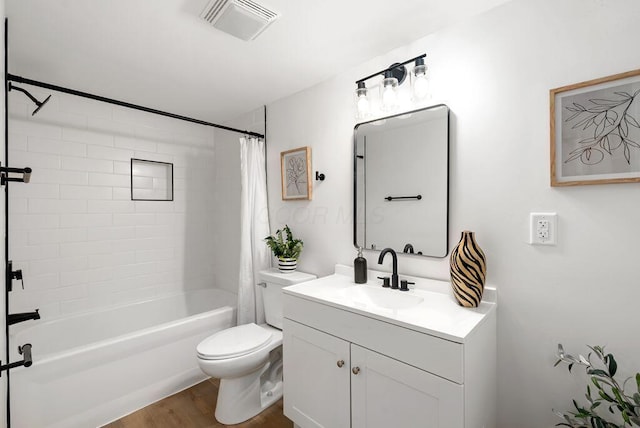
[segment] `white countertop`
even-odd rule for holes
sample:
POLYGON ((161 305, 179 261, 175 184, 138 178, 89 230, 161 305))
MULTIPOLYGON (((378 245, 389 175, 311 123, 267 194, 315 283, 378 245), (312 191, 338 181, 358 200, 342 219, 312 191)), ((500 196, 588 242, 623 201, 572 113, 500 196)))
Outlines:
POLYGON ((485 286, 483 300, 478 308, 465 308, 459 305, 452 294, 450 282, 424 278, 400 275, 400 279, 406 279, 417 284, 408 291, 392 290, 388 288, 382 288, 378 276, 390 276, 389 272, 368 271, 368 284, 354 284, 353 268, 336 264, 335 274, 284 288, 283 293, 376 319, 459 343, 464 343, 466 337, 496 308, 497 294, 494 287, 485 286), (423 301, 405 309, 389 309, 352 300, 344 297, 344 291, 351 287, 372 287, 376 290, 369 290, 382 297, 389 293, 389 300, 396 298, 396 293, 408 296, 415 296, 415 301, 423 301))

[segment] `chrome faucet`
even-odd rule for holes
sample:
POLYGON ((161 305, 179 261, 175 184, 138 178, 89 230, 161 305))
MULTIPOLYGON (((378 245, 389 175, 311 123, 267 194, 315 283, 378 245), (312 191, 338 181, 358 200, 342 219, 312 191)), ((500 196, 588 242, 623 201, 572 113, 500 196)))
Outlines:
POLYGON ((393 271, 391 279, 391 284, 392 282, 391 289, 399 289, 398 282, 398 275, 397 254, 393 249, 389 248, 384 248, 381 252, 378 259, 378 264, 382 264, 383 260, 387 253, 391 253, 392 257, 392 267, 393 271))

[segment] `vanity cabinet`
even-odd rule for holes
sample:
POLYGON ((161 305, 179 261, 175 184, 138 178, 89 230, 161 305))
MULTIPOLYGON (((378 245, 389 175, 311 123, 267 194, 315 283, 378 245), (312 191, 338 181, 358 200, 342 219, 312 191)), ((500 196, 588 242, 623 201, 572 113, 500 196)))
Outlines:
POLYGON ((351 270, 345 275, 337 274, 285 288, 283 298, 284 414, 301 428, 378 428, 397 427, 444 428, 496 428, 496 290, 485 289, 485 297, 479 308, 467 309, 459 306, 451 294, 450 285, 446 282, 416 278, 416 287, 425 287, 407 292, 402 296, 414 296, 416 303, 407 309, 395 294, 373 301, 381 295, 377 288, 364 290, 353 283, 351 270), (371 296, 370 300, 360 299, 360 295, 371 296))
POLYGON ((379 353, 285 318, 284 331, 284 359, 285 415, 302 427, 332 428, 347 427, 359 428, 394 427, 434 427, 463 428, 463 390, 462 386, 379 353))

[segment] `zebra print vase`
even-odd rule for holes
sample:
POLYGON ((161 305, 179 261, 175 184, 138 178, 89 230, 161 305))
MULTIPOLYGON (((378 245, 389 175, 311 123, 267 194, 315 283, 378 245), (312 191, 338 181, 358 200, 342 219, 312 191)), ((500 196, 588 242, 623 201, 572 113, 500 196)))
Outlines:
POLYGON ((486 275, 486 263, 485 256, 481 248, 477 244, 475 240, 474 232, 468 231, 463 231, 459 243, 453 250, 450 257, 450 268, 451 282, 454 296, 460 305, 464 307, 477 307, 480 303, 483 294, 486 275))

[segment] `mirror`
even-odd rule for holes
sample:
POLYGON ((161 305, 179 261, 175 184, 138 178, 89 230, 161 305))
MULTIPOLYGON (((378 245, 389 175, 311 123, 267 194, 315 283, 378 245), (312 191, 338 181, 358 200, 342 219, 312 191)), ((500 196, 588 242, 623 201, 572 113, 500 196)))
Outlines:
POLYGON ((356 125, 354 133, 354 243, 356 247, 378 250, 389 247, 400 253, 411 253, 433 257, 445 257, 448 252, 448 183, 449 109, 444 104, 356 125))

